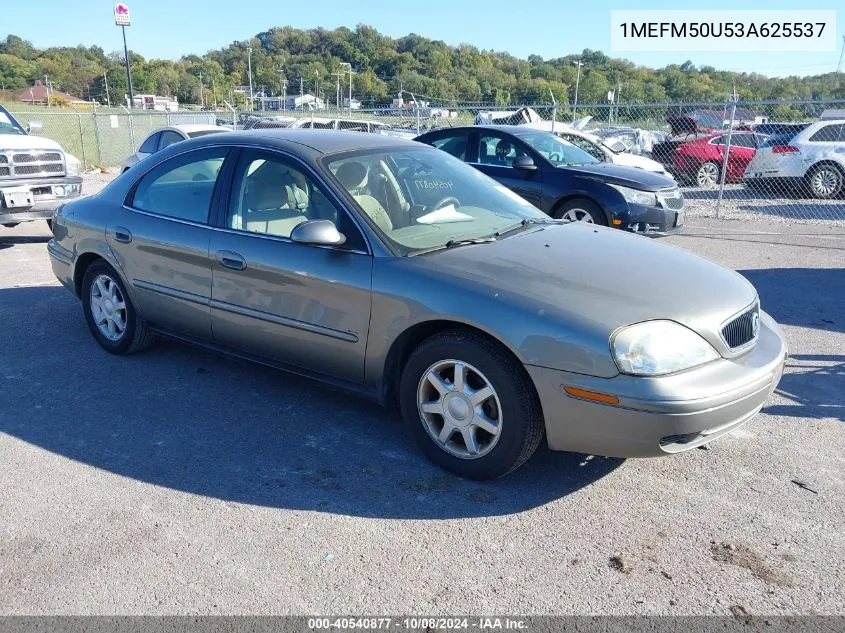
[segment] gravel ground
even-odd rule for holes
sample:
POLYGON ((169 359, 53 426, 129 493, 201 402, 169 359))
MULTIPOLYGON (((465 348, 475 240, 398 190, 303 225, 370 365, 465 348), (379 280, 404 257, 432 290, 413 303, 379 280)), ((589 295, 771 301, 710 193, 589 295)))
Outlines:
POLYGON ((462 481, 441 472, 421 457, 403 432, 398 415, 297 378, 174 343, 162 342, 146 353, 119 359, 99 350, 85 327, 79 302, 53 280, 46 251, 47 227, 39 221, 0 231, 0 481, 0 614, 245 614, 379 613, 402 614, 506 613, 527 614, 832 614, 845 612, 845 262, 845 232, 811 225, 779 235, 756 224, 693 219, 685 234, 667 240, 741 271, 758 287, 764 307, 784 325, 792 355, 780 387, 760 416, 707 449, 661 459, 624 461, 540 451, 528 465, 507 479, 484 484, 462 481))

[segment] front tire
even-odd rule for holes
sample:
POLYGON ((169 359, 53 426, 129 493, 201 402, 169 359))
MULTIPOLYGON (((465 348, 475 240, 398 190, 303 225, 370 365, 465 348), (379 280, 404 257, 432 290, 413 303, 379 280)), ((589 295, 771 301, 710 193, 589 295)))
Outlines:
POLYGON ((810 193, 814 198, 821 199, 831 199, 837 197, 843 189, 843 174, 841 170, 834 166, 829 164, 815 165, 808 174, 807 178, 808 188, 810 193))
POLYGON ((105 261, 100 260, 91 264, 85 272, 82 284, 82 296, 83 308, 87 324, 94 337, 103 349, 113 354, 122 355, 142 350, 151 344, 153 337, 148 325, 137 313, 119 276, 105 261))
POLYGON ((605 214, 599 206, 590 200, 583 198, 578 198, 572 200, 566 201, 557 208, 554 217, 558 219, 598 224, 598 225, 607 226, 607 219, 605 214))
POLYGON ((514 471, 533 455, 541 441, 544 427, 540 403, 533 386, 523 367, 505 350, 496 343, 478 334, 464 331, 450 331, 428 338, 412 353, 402 372, 399 391, 400 406, 408 431, 426 456, 438 466, 461 477, 477 480, 494 479, 514 471))

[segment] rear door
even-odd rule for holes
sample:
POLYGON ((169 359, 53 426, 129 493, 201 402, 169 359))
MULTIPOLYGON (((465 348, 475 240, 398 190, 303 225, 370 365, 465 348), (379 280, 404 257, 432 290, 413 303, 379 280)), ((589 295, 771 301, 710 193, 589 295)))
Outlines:
POLYGON ((481 171, 507 187, 537 207, 542 209, 543 196, 541 167, 530 148, 514 137, 495 131, 483 129, 475 132, 471 137, 471 150, 470 163, 481 171), (535 160, 538 169, 532 171, 514 168, 512 163, 520 156, 528 156, 535 160))
POLYGON ((266 150, 243 149, 233 172, 231 191, 220 206, 226 208, 210 241, 213 276, 211 310, 214 337, 220 344, 310 371, 353 382, 363 382, 365 353, 370 317, 372 258, 363 234, 336 197, 313 172, 291 156, 266 150), (316 219, 331 219, 347 239, 342 247, 317 246, 291 242, 291 231, 302 222, 316 219))
POLYGON ((800 146, 801 152, 807 168, 822 160, 832 160, 845 168, 845 123, 831 123, 821 127, 809 136, 808 140, 800 146))
POLYGON ((142 175, 130 191, 123 206, 115 211, 106 226, 106 237, 132 290, 137 310, 154 325, 181 334, 203 339, 211 339, 210 307, 211 289, 211 267, 209 259, 209 244, 212 230, 209 224, 210 209, 228 151, 224 146, 187 152, 171 158, 142 175))
POLYGON ((731 135, 731 146, 729 154, 727 177, 733 180, 741 179, 744 173, 746 168, 754 156, 757 144, 755 135, 750 133, 737 133, 731 135))

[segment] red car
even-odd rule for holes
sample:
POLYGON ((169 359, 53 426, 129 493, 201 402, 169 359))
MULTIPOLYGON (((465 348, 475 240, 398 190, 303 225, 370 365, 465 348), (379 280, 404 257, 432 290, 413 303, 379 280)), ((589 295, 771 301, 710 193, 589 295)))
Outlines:
MULTIPOLYGON (((671 164, 666 165, 667 169, 680 180, 690 180, 695 184, 702 187, 708 187, 719 183, 727 138, 727 132, 720 132, 706 135, 678 143, 671 156, 671 164)), ((741 182, 745 169, 756 153, 756 148, 762 144, 765 136, 745 131, 735 131, 731 136, 731 145, 725 177, 725 182, 741 182)))

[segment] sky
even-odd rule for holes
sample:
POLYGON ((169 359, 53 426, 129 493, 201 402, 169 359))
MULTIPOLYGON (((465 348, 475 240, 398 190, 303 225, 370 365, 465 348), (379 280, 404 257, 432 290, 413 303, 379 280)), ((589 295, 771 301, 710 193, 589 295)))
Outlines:
MULTIPOLYGON (((453 45, 468 43, 483 49, 502 50, 522 59, 533 53, 548 58, 580 53, 585 48, 601 50, 614 57, 623 57, 643 66, 658 67, 690 60, 697 65, 710 65, 723 70, 758 72, 769 76, 810 75, 836 71, 845 28, 845 12, 841 0, 815 0, 807 9, 838 9, 836 52, 749 53, 615 52, 610 49, 610 10, 615 9, 760 9, 762 20, 771 9, 801 9, 801 3, 794 0, 746 0, 742 4, 712 0, 705 5, 699 0, 641 0, 637 2, 594 0, 536 0, 529 2, 494 0, 422 0, 396 3, 365 0, 320 0, 316 2, 281 0, 250 0, 242 4, 226 0, 127 0, 133 22, 126 32, 130 49, 148 58, 176 59, 185 54, 201 54, 237 40, 244 40, 272 27, 288 25, 299 28, 352 28, 359 23, 369 24, 388 36, 399 37, 412 32, 453 45)), ((113 24, 113 0, 86 0, 72 3, 61 0, 4 0, 0 14, 0 38, 12 32, 42 48, 54 45, 100 45, 107 53, 122 48, 120 29, 113 24)))

